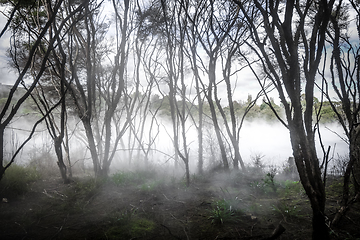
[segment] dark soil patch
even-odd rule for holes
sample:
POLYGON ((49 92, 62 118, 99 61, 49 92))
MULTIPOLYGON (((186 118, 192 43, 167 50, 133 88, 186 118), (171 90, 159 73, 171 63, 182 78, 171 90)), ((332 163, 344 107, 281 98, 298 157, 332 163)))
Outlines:
MULTIPOLYGON (((248 177, 224 178, 212 176, 193 180, 191 187, 186 187, 182 184, 175 181, 158 180, 156 184, 124 185, 118 185, 109 180, 96 181, 92 179, 81 179, 66 185, 62 183, 60 179, 50 179, 38 181, 32 184, 28 192, 20 196, 13 196, 8 192, 3 192, 0 197, 8 200, 0 203, 0 239, 266 239, 280 223, 287 230, 277 239, 310 239, 311 233, 311 211, 307 198, 303 192, 295 189, 298 185, 293 184, 293 188, 285 189, 280 189, 278 193, 267 192, 265 186, 257 186, 255 180, 248 177), (231 211, 224 211, 222 207, 224 203, 231 205, 231 211)), ((356 202, 346 216, 332 234, 334 239, 360 239, 358 228, 360 224, 360 205, 356 202)), ((336 202, 339 198, 335 196, 336 189, 329 188, 328 211, 329 218, 334 214, 338 206, 336 202)))

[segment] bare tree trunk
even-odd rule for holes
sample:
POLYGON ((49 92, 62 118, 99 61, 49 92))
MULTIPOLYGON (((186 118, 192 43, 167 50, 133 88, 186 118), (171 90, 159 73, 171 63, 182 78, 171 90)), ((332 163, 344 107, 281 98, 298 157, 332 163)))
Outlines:
MULTIPOLYGON (((266 1, 266 5, 259 1, 253 1, 255 4, 249 4, 242 1, 233 0, 240 7, 248 26, 251 30, 251 37, 252 43, 247 44, 258 56, 266 75, 277 90, 285 110, 287 123, 279 117, 272 107, 274 113, 289 130, 293 154, 301 182, 310 201, 313 213, 313 239, 330 239, 329 231, 325 221, 325 188, 321 176, 320 166, 316 153, 313 120, 313 109, 315 78, 325 44, 325 34, 333 7, 335 1, 321 1, 317 2, 309 1, 288 1, 275 4, 271 1, 266 1), (301 99, 304 95, 306 104, 304 112, 301 99), (312 15, 310 10, 313 6, 317 11, 312 15), (307 21, 308 17, 312 19, 311 28, 307 21), (283 16, 279 14, 281 8, 283 16), (252 15, 255 11, 259 15, 252 15), (293 25, 296 18, 297 25, 293 25), (309 28, 309 34, 305 34, 309 28)), ((259 82, 264 90, 264 83, 259 82)))
MULTIPOLYGON (((29 37, 28 39, 33 39, 30 45, 31 47, 27 59, 20 59, 24 63, 19 63, 17 54, 18 46, 14 46, 15 53, 11 51, 13 61, 19 73, 19 75, 12 88, 9 94, 6 102, 0 114, 0 142, 1 146, 0 159, 0 181, 5 171, 13 162, 20 149, 17 150, 10 160, 10 161, 4 168, 4 158, 3 154, 4 134, 5 129, 14 117, 21 106, 29 96, 30 96, 40 80, 48 66, 46 64, 54 47, 54 44, 58 37, 64 29, 70 18, 74 18, 77 13, 81 11, 88 2, 86 1, 83 2, 63 19, 59 23, 59 25, 54 34, 50 36, 50 39, 44 39, 48 36, 49 30, 56 20, 57 22, 56 16, 64 1, 58 1, 51 9, 52 14, 46 19, 44 24, 39 32, 36 33, 34 38, 29 37), (22 83, 24 86, 24 78, 28 71, 35 66, 34 61, 37 55, 37 50, 41 49, 44 41, 48 44, 47 49, 43 51, 44 54, 39 62, 38 69, 36 69, 34 78, 23 95, 20 98, 11 108, 9 108, 15 92, 22 83)), ((53 109, 58 105, 58 103, 51 107, 40 120, 36 122, 30 135, 20 147, 21 148, 29 141, 33 134, 37 125, 48 116, 53 109)), ((22 1, 18 2, 9 18, 8 23, 3 30, 1 34, 2 35, 7 27, 11 23, 16 12, 21 6, 22 1)), ((25 21, 28 19, 23 19, 24 14, 20 13, 16 21, 21 25, 21 21, 25 21)), ((29 29, 23 29, 22 36, 26 34, 31 35, 35 32, 29 29)), ((18 31, 18 29, 14 31, 14 39, 18 31)))
POLYGON ((199 85, 198 80, 196 80, 196 84, 198 100, 198 110, 199 124, 197 128, 198 136, 198 173, 201 174, 203 173, 203 167, 204 163, 203 154, 204 150, 203 149, 203 101, 201 98, 201 96, 199 90, 199 85))
POLYGON ((98 42, 105 38, 106 31, 103 29, 104 25, 97 17, 96 12, 100 6, 95 2, 85 8, 85 16, 83 20, 83 26, 79 27, 75 26, 73 28, 71 41, 68 46, 70 54, 70 67, 73 79, 76 83, 69 86, 73 99, 77 107, 78 113, 85 129, 87 140, 93 163, 94 171, 96 176, 107 176, 119 142, 127 129, 130 122, 136 100, 131 102, 130 98, 126 93, 126 83, 127 77, 126 73, 129 50, 128 38, 130 21, 129 18, 130 1, 127 0, 122 2, 112 1, 115 15, 116 37, 115 55, 114 60, 110 65, 105 65, 104 60, 109 52, 98 51, 98 42))
POLYGON ((190 61, 192 65, 192 70, 195 76, 195 81, 196 95, 198 106, 198 118, 197 122, 193 117, 194 126, 195 125, 197 130, 198 148, 198 159, 197 170, 199 174, 203 174, 203 167, 204 161, 203 157, 204 153, 203 146, 203 115, 204 117, 203 109, 203 105, 204 101, 201 89, 201 80, 197 63, 197 58, 198 54, 197 52, 196 35, 195 28, 194 24, 190 24, 190 32, 187 28, 185 29, 189 42, 190 48, 190 52, 188 53, 190 61))
POLYGON ((5 172, 5 169, 3 165, 4 161, 4 133, 5 127, 1 125, 0 126, 0 181, 1 181, 5 172))
POLYGON ((289 123, 290 136, 292 145, 294 158, 299 174, 301 182, 310 201, 312 209, 313 214, 312 223, 313 231, 312 235, 312 239, 329 239, 329 233, 328 228, 325 221, 325 203, 326 199, 325 188, 322 181, 321 177, 321 173, 319 167, 319 163, 317 158, 314 144, 311 144, 311 140, 308 140, 304 133, 304 130, 300 130, 294 121, 295 126, 290 126, 293 125, 289 123))
MULTIPOLYGON (((224 141, 222 129, 220 128, 219 117, 217 114, 218 109, 221 113, 222 108, 220 100, 217 96, 217 86, 219 83, 216 78, 216 67, 223 50, 224 52, 227 46, 226 41, 237 41, 231 37, 234 37, 232 30, 237 33, 240 30, 232 28, 237 24, 239 11, 228 11, 232 3, 228 2, 206 1, 204 2, 197 2, 193 7, 197 14, 187 13, 188 20, 191 24, 191 32, 189 37, 193 38, 192 47, 192 61, 194 66, 193 69, 195 70, 196 80, 200 80, 196 71, 196 66, 198 62, 200 62, 208 77, 207 86, 203 81, 201 84, 204 90, 204 94, 210 107, 211 117, 213 123, 221 154, 221 159, 225 170, 229 170, 229 164, 224 141), (196 48, 202 46, 209 63, 205 64, 198 54, 196 48), (195 42, 199 42, 199 46, 196 46, 195 42), (222 15, 230 17, 225 19, 222 15)), ((242 161, 238 146, 235 146, 236 152, 233 164, 234 164, 234 168, 238 168, 238 163, 242 161)), ((231 135, 228 127, 226 132, 231 135)), ((223 116, 223 121, 226 121, 226 117, 223 116)), ((232 56, 227 56, 229 61, 232 56)), ((231 90, 227 93, 231 95, 231 90)), ((233 141, 232 141, 235 145, 239 145, 233 141)), ((237 46, 236 42, 233 46, 237 46)), ((235 125, 235 121, 231 123, 235 125)), ((241 165, 245 168, 244 164, 241 165)), ((231 103, 232 101, 228 98, 231 103)))
POLYGON ((180 157, 185 166, 186 184, 188 186, 190 185, 189 152, 186 133, 186 123, 188 115, 186 104, 187 103, 186 94, 186 88, 184 74, 185 74, 184 57, 184 53, 186 18, 184 18, 183 6, 179 6, 176 4, 169 3, 163 0, 161 2, 161 13, 164 18, 165 30, 164 37, 166 40, 165 46, 166 64, 165 71, 167 75, 167 83, 169 90, 168 98, 169 102, 172 125, 172 135, 175 153, 175 164, 177 164, 176 157, 180 157), (178 34, 181 37, 177 38, 178 34), (180 101, 176 98, 179 97, 180 101))
POLYGON ((68 131, 66 127, 65 130, 65 141, 63 141, 63 146, 65 153, 68 166, 69 177, 72 178, 73 176, 72 170, 72 166, 70 154, 69 139, 68 131))
MULTIPOLYGON (((356 167, 360 162, 359 146, 360 138, 359 124, 360 116, 360 63, 359 56, 360 50, 359 46, 348 40, 348 36, 343 36, 344 25, 340 16, 344 15, 343 12, 349 10, 344 8, 344 4, 340 1, 330 17, 333 31, 327 31, 332 48, 333 46, 330 64, 331 82, 334 91, 336 95, 341 102, 341 109, 337 108, 333 102, 332 97, 334 97, 329 95, 326 82, 326 91, 324 93, 337 117, 347 137, 349 145, 349 157, 343 178, 343 192, 341 204, 341 208, 335 216, 332 222, 333 226, 337 224, 350 206, 360 194, 360 188, 355 176, 356 167), (349 187, 351 176, 353 174, 355 190, 354 197, 350 201, 350 191, 349 187)), ((356 27, 358 35, 360 32, 360 17, 359 4, 354 1, 350 1, 350 5, 357 14, 356 27)), ((322 78, 326 81, 324 73, 322 78)))
POLYGON ((212 122, 213 122, 217 140, 219 144, 221 155, 223 166, 226 171, 229 170, 229 165, 228 161, 224 142, 222 138, 221 131, 218 121, 218 117, 216 113, 215 105, 213 101, 212 94, 212 86, 214 83, 215 79, 215 66, 209 66, 210 73, 209 74, 209 84, 208 91, 206 95, 210 108, 212 122))
POLYGON ((83 117, 82 120, 83 125, 85 129, 86 137, 87 135, 88 146, 91 156, 93 162, 93 166, 94 172, 96 176, 101 176, 101 171, 99 158, 98 154, 96 150, 97 149, 94 138, 90 120, 89 121, 88 117, 83 117))

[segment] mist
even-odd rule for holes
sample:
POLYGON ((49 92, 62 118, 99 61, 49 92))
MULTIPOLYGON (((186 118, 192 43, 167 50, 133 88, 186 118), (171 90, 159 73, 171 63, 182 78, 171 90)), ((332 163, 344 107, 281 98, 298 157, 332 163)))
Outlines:
MULTIPOLYGON (((279 165, 292 156, 292 150, 290 140, 289 131, 279 122, 270 123, 262 120, 258 121, 246 121, 240 135, 241 135, 240 147, 244 159, 247 163, 251 163, 251 157, 257 154, 263 155, 265 160, 271 164, 279 165)), ((323 144, 326 151, 329 145, 331 148, 330 156, 343 156, 348 154, 348 146, 340 137, 347 138, 344 135, 342 127, 336 123, 330 124, 320 124, 320 131, 323 144)), ((323 158, 322 150, 318 135, 316 133, 316 142, 317 152, 319 159, 323 158)))
MULTIPOLYGON (((127 131, 123 137, 110 167, 112 173, 135 167, 145 167, 148 163, 172 169, 175 175, 181 175, 185 170, 180 159, 175 164, 175 154, 172 137, 172 123, 165 117, 158 116, 159 124, 151 129, 149 119, 145 126, 145 133, 142 144, 146 145, 153 140, 146 160, 139 143, 135 143, 131 132, 127 131)), ((262 162, 266 165, 275 165, 281 167, 292 155, 292 151, 288 129, 278 122, 255 119, 250 121, 246 120, 240 132, 240 153, 245 164, 251 166, 256 157, 261 157, 262 162)), ((56 159, 51 139, 46 130, 46 126, 42 124, 35 133, 32 140, 27 144, 17 157, 15 162, 19 164, 28 164, 38 158, 47 158, 43 161, 49 161, 51 166, 56 166, 56 159)), ((68 122, 68 128, 71 133, 70 142, 71 159, 73 166, 88 172, 92 172, 92 160, 86 142, 85 134, 81 124, 75 118, 68 122)), ((330 158, 348 155, 348 146, 340 137, 346 138, 339 124, 332 124, 320 125, 320 131, 325 150, 331 145, 330 158)), ((221 163, 221 157, 214 131, 212 127, 207 127, 203 129, 204 168, 208 169, 221 163)), ((31 128, 31 122, 21 119, 12 124, 11 128, 7 131, 9 142, 5 145, 5 149, 9 154, 14 151, 14 148, 25 140, 31 128)), ((197 173, 198 152, 197 131, 190 119, 187 123, 186 139, 188 144, 190 172, 197 173)), ((324 158, 318 135, 316 135, 316 141, 317 151, 320 162, 324 158)), ((231 162, 231 150, 228 146, 228 161, 231 162)), ((139 116, 134 122, 142 120, 139 116)))

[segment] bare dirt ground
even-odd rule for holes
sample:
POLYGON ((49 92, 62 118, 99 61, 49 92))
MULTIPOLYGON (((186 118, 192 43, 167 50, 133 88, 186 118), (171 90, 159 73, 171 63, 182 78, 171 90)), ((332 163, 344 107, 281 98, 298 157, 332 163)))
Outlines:
MULTIPOLYGON (((267 239, 280 223, 286 230, 276 239, 311 239, 311 211, 307 198, 303 192, 279 187, 280 194, 263 191, 264 186, 260 186, 261 179, 257 180, 249 177, 224 177, 212 174, 207 176, 193 178, 191 186, 187 188, 181 181, 169 180, 158 180, 147 183, 126 183, 119 184, 111 180, 75 179, 71 184, 63 184, 60 178, 49 178, 37 181, 31 184, 28 191, 20 196, 5 192, 0 193, 0 198, 6 198, 0 204, 0 239, 162 239, 267 239), (226 209, 224 202, 233 209, 226 209)), ((335 239, 360 239, 360 204, 356 202, 338 227, 333 229, 331 236, 335 239)), ((328 198, 328 215, 330 219, 336 211, 339 192, 336 187, 329 187, 328 198)))

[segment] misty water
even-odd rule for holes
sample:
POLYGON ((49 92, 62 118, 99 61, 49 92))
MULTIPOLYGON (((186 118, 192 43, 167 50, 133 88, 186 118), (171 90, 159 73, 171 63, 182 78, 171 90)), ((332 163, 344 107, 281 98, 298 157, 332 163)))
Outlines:
MULTIPOLYGON (((281 167, 292 155, 292 151, 290 143, 289 131, 279 122, 274 122, 270 123, 262 120, 256 120, 252 121, 245 121, 240 133, 240 149, 242 157, 245 163, 249 165, 253 163, 255 157, 261 157, 262 162, 266 165, 275 165, 281 167)), ((56 166, 56 159, 53 147, 53 143, 46 130, 45 126, 39 127, 33 138, 25 147, 18 156, 15 162, 19 164, 26 164, 32 161, 41 159, 51 165, 56 166)), ((174 160, 174 149, 171 138, 171 124, 164 120, 160 125, 158 134, 155 142, 149 155, 149 161, 160 166, 171 167, 175 165, 174 160)), ((72 165, 81 165, 81 168, 87 168, 91 173, 92 165, 90 154, 87 148, 84 133, 80 123, 71 128, 73 128, 70 140, 72 165)), ((348 145, 339 137, 344 137, 342 129, 339 124, 327 124, 320 127, 323 143, 326 150, 331 145, 330 158, 337 158, 346 156, 348 149, 348 145)), ((130 155, 129 148, 130 144, 126 142, 129 138, 125 135, 119 147, 111 166, 111 172, 115 172, 131 165, 139 166, 143 165, 144 161, 143 155, 134 150, 130 155)), ((204 128, 204 164, 205 168, 215 166, 221 162, 221 158, 215 134, 211 128, 204 128)), ((195 127, 190 125, 187 132, 188 149, 190 150, 190 169, 192 173, 196 172, 198 148, 197 139, 197 133, 195 127)), ((17 126, 8 132, 9 136, 8 139, 13 139, 6 144, 5 148, 8 153, 12 152, 12 146, 17 145, 23 141, 28 133, 24 129, 25 123, 17 122, 17 126)), ((317 150, 319 159, 323 160, 323 153, 319 141, 318 136, 316 136, 317 150)), ((147 131, 152 130, 148 127, 147 131)), ((228 151, 230 157, 230 148, 228 151)))
MULTIPOLYGON (((292 156, 292 151, 290 141, 289 131, 284 126, 279 123, 274 123, 270 124, 265 122, 259 121, 261 122, 246 122, 242 130, 240 144, 243 157, 246 162, 250 162, 251 156, 258 154, 263 155, 267 162, 277 165, 285 161, 288 157, 292 156)), ((347 154, 348 150, 348 146, 340 137, 335 134, 336 133, 343 137, 344 137, 342 128, 337 124, 328 124, 319 128, 322 136, 322 141, 326 150, 331 145, 331 155, 337 156, 338 155, 342 156, 347 154)), ((319 159, 322 159, 323 156, 321 147, 318 136, 316 135, 317 150, 319 159)))

